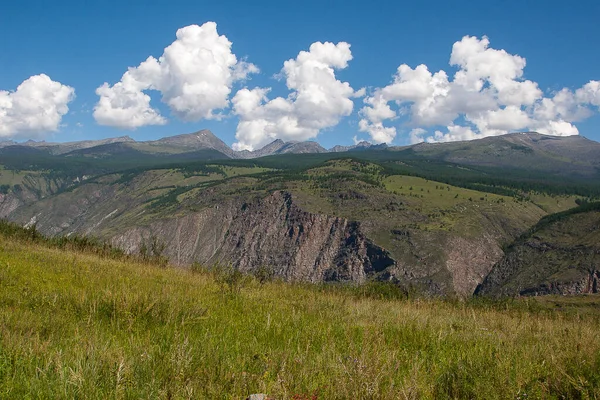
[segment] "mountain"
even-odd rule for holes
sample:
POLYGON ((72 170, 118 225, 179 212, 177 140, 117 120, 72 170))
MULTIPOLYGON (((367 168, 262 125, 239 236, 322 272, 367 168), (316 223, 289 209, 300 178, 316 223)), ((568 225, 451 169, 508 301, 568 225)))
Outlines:
POLYGON ((527 295, 556 294, 563 295, 587 293, 598 293, 600 288, 600 203, 591 203, 560 213, 545 217, 525 234, 518 238, 507 250, 503 259, 494 266, 489 274, 475 292, 479 295, 527 295))
POLYGON ((205 149, 210 149, 215 150, 231 158, 235 158, 234 152, 230 147, 208 130, 202 130, 194 133, 185 134, 162 138, 156 141, 140 142, 140 143, 157 149, 157 152, 164 151, 165 148, 179 150, 178 153, 192 152, 205 149))
MULTIPOLYGON (((362 282, 380 280, 392 282, 407 291, 434 295, 471 296, 479 286, 481 293, 517 293, 540 285, 533 281, 515 292, 503 291, 504 281, 491 277, 506 274, 498 267, 541 218, 576 207, 577 203, 600 199, 600 175, 595 168, 599 161, 598 143, 582 138, 552 138, 532 133, 482 139, 471 142, 417 145, 400 148, 361 145, 343 152, 329 152, 314 142, 285 143, 277 140, 254 152, 231 152, 236 159, 226 156, 225 144, 206 131, 147 142, 115 142, 55 155, 40 147, 23 145, 0 147, 0 216, 23 225, 34 226, 46 235, 56 236, 77 234, 93 236, 108 241, 130 253, 138 253, 154 241, 164 246, 164 255, 175 264, 185 266, 197 261, 206 265, 233 265, 248 273, 265 267, 274 275, 287 281, 330 282, 362 282)), ((577 223, 565 235, 579 241, 577 223)), ((532 254, 526 265, 534 265, 538 255, 532 254)), ((573 259, 575 253, 565 253, 565 260, 573 259)))
POLYGON ((575 174, 582 176, 595 175, 600 168, 600 161, 597 156, 600 151, 600 143, 592 141, 581 136, 557 137, 531 132, 510 134, 463 142, 439 143, 423 143, 411 146, 397 147, 389 147, 385 144, 375 145, 364 141, 352 146, 335 146, 328 150, 313 141, 299 142, 285 142, 278 139, 255 151, 234 151, 225 143, 208 130, 202 130, 197 132, 167 137, 151 141, 136 141, 127 136, 100 140, 62 143, 54 143, 30 141, 19 143, 10 141, 0 142, 0 149, 5 149, 13 146, 35 148, 54 156, 78 156, 93 157, 95 153, 100 158, 110 158, 113 150, 115 155, 123 155, 126 149, 130 149, 139 155, 149 155, 156 158, 182 155, 182 159, 200 159, 206 155, 211 159, 218 158, 247 159, 286 154, 331 154, 381 151, 379 158, 417 157, 432 160, 471 166, 543 171, 565 176, 575 174))
POLYGON ((345 152, 352 151, 373 150, 382 150, 388 148, 387 144, 383 143, 383 144, 374 145, 366 141, 361 141, 355 145, 349 146, 345 146, 337 145, 328 150, 331 152, 345 152))
POLYGON ((124 136, 122 137, 112 138, 97 140, 88 140, 71 142, 57 143, 41 141, 36 141, 30 140, 18 145, 36 148, 45 151, 53 155, 61 155, 73 151, 101 146, 114 143, 127 143, 136 142, 128 136, 124 136))
POLYGON ((270 155, 275 154, 283 147, 285 146, 285 142, 281 139, 277 139, 272 142, 259 149, 252 151, 244 150, 236 153, 236 158, 246 159, 253 158, 257 158, 270 155))
POLYGON ((4 147, 18 145, 18 143, 14 141, 10 140, 6 140, 8 141, 0 141, 0 148, 2 148, 4 147))
POLYGON ((11 141, 0 142, 0 148, 4 148, 16 146, 20 148, 34 148, 55 156, 64 155, 68 157, 75 157, 80 156, 101 158, 106 159, 112 156, 120 156, 126 153, 137 156, 150 155, 154 157, 171 157, 181 154, 183 159, 191 159, 195 157, 199 159, 207 159, 223 158, 242 159, 257 158, 270 155, 292 153, 324 153, 328 151, 316 142, 311 141, 303 142, 284 142, 278 139, 260 149, 253 151, 234 151, 225 143, 208 130, 202 130, 197 132, 172 136, 150 141, 136 141, 128 136, 99 140, 59 143, 32 140, 22 143, 11 141))
POLYGON ((468 165, 541 170, 561 175, 566 175, 575 173, 581 175, 592 175, 597 173, 600 166, 600 143, 588 139, 578 135, 574 136, 560 137, 545 135, 533 132, 525 132, 485 138, 471 141, 444 143, 422 143, 410 147, 410 151, 421 157, 445 161, 463 165, 468 165))
POLYGON ((266 156, 291 153, 293 154, 316 153, 326 153, 327 150, 314 141, 298 142, 285 142, 280 139, 274 141, 255 151, 244 151, 236 152, 233 158, 239 158, 243 159, 258 158, 266 156))
POLYGON ((288 142, 283 145, 279 150, 272 154, 286 154, 291 153, 295 154, 316 153, 325 153, 328 151, 316 142, 312 141, 306 141, 304 142, 288 142))

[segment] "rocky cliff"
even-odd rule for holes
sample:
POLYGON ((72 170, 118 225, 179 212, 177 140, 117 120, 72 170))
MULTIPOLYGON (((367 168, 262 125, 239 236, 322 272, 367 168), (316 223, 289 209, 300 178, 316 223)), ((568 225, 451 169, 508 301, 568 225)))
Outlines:
POLYGON ((301 210, 293 201, 291 194, 284 192, 276 192, 269 196, 249 202, 233 201, 178 218, 156 221, 145 227, 134 227, 112 238, 113 243, 131 252, 137 252, 141 244, 153 235, 166 244, 166 255, 175 262, 183 265, 198 262, 208 265, 217 264, 231 264, 243 271, 250 272, 260 267, 271 269, 275 275, 289 281, 321 282, 326 281, 364 281, 369 274, 380 271, 394 263, 389 254, 369 240, 362 231, 359 223, 336 217, 312 214, 301 210))

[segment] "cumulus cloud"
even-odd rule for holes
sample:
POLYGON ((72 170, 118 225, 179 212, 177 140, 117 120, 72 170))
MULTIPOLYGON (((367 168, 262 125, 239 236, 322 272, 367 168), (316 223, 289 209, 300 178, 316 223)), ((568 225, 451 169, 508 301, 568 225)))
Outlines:
POLYGON ((409 133, 409 140, 410 144, 415 144, 419 143, 424 142, 424 137, 423 137, 427 132, 425 129, 421 128, 413 128, 409 133))
POLYGON ((14 92, 0 90, 0 138, 13 137, 19 137, 23 135, 42 137, 45 133, 58 130, 63 116, 68 112, 68 103, 76 96, 73 88, 52 80, 48 75, 41 74, 32 76, 21 83, 14 92))
POLYGON ((432 73, 425 64, 412 68, 405 64, 399 66, 390 85, 375 90, 364 99, 365 106, 360 111, 359 131, 368 133, 374 143, 390 142, 396 137, 396 127, 389 125, 390 121, 401 119, 403 123, 413 127, 408 136, 411 143, 422 141, 444 141, 465 140, 529 129, 553 135, 578 135, 578 131, 573 123, 589 117, 593 107, 600 107, 600 82, 592 81, 575 91, 564 89, 555 93, 547 98, 536 82, 523 79, 526 61, 523 57, 490 47, 489 39, 466 36, 453 45, 449 63, 457 69, 451 80, 444 70, 432 73), (433 133, 428 136, 425 128, 429 128, 433 133))
POLYGON ((316 137, 321 130, 337 125, 342 117, 350 115, 353 109, 353 102, 351 98, 364 95, 364 90, 354 91, 349 83, 338 80, 335 75, 335 70, 344 69, 352 58, 349 43, 341 42, 336 44, 316 42, 311 45, 308 51, 301 51, 296 58, 285 62, 279 76, 286 79, 287 88, 291 91, 286 98, 280 97, 269 100, 268 95, 270 88, 244 88, 238 91, 232 100, 234 113, 240 118, 236 133, 237 142, 233 146, 235 150, 252 150, 260 147, 277 138, 285 140, 306 140, 316 137))
POLYGON ((139 65, 128 69, 119 82, 111 86, 107 82, 97 89, 96 94, 101 97, 94 109, 94 116, 98 124, 130 129, 148 125, 161 125, 167 122, 157 109, 153 108, 150 103, 151 97, 144 91, 155 90, 161 93, 162 100, 176 117, 186 121, 197 121, 201 119, 219 119, 223 116, 219 112, 229 106, 229 96, 234 82, 247 79, 249 74, 258 72, 258 67, 243 60, 238 60, 231 50, 232 43, 223 35, 218 35, 216 22, 207 22, 201 26, 192 25, 179 29, 176 34, 176 40, 164 49, 163 55, 157 59, 151 56, 139 65))

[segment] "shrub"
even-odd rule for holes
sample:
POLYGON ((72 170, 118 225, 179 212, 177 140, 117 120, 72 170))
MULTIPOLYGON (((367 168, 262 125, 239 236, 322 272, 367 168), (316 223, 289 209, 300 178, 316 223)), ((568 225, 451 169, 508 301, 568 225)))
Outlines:
POLYGON ((272 267, 270 267, 262 265, 263 266, 258 267, 253 273, 254 277, 258 280, 259 283, 264 284, 264 283, 269 282, 273 280, 275 276, 275 272, 272 267))
POLYGON ((250 282, 250 276, 229 264, 225 266, 217 265, 213 268, 216 282, 220 285, 224 292, 231 294, 239 294, 244 287, 250 282))
POLYGON ((196 274, 205 273, 208 271, 206 267, 200 263, 196 261, 195 261, 191 264, 190 269, 191 272, 196 274))
POLYGON ((157 264, 162 267, 166 267, 168 264, 168 258, 164 255, 164 251, 166 248, 166 244, 158 239, 156 235, 152 234, 148 239, 144 239, 140 245, 139 254, 142 260, 143 261, 157 264))

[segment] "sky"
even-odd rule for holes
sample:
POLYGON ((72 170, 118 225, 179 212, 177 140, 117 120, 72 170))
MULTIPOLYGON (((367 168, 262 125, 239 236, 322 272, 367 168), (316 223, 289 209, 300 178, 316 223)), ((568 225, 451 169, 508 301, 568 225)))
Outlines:
POLYGON ((141 1, 40 1, 22 0, 3 3, 0 21, 0 140, 43 140, 59 142, 125 136, 144 141, 208 128, 236 150, 259 148, 274 140, 315 140, 328 148, 338 144, 349 145, 362 140, 402 146, 410 143, 466 140, 527 130, 556 135, 580 134, 600 142, 600 52, 596 51, 600 33, 600 1, 431 1, 427 2, 357 1, 141 1))

